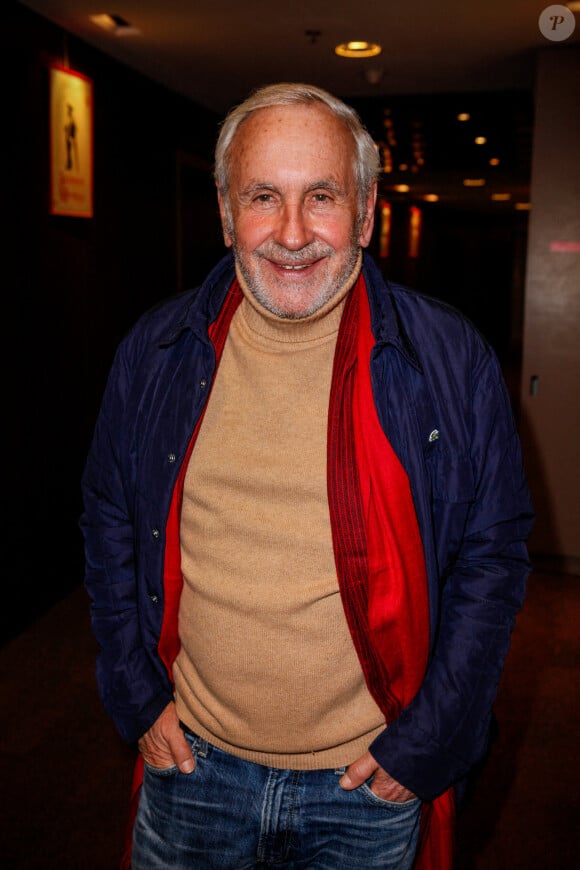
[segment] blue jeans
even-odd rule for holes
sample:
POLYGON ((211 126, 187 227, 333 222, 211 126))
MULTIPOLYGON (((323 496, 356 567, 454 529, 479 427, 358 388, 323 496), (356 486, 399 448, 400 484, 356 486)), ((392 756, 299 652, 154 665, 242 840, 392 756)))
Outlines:
POLYGON ((240 759, 212 746, 200 738, 186 734, 196 758, 196 770, 190 775, 181 774, 176 767, 160 770, 146 767, 133 837, 132 870, 254 870, 258 868, 315 868, 319 870, 369 870, 375 868, 404 870, 411 867, 417 844, 421 805, 418 799, 402 803, 386 801, 375 795, 367 783, 353 791, 345 791, 337 783, 345 769, 304 771, 271 768, 240 759))

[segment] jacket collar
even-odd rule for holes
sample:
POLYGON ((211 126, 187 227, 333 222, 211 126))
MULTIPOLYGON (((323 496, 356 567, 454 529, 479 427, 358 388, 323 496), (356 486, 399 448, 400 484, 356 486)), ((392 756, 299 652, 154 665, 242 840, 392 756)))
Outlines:
POLYGON ((176 316, 161 341, 162 345, 172 345, 184 331, 190 330, 202 341, 208 341, 207 329, 209 324, 215 320, 221 308, 235 275, 233 254, 228 253, 214 268, 200 286, 194 290, 184 293, 182 306, 176 309, 176 316))
POLYGON ((407 362, 419 371, 423 371, 417 352, 402 323, 393 293, 393 285, 384 278, 370 255, 364 251, 363 260, 363 272, 366 284, 370 307, 372 331, 376 341, 375 353, 379 346, 390 345, 396 348, 407 362))
MULTIPOLYGON (((233 255, 229 252, 213 269, 198 289, 184 294, 182 306, 178 308, 174 322, 170 326, 161 343, 165 345, 172 345, 185 330, 191 330, 201 341, 207 341, 207 328, 216 318, 234 278, 235 270, 233 255)), ((362 267, 369 299, 372 328, 378 347, 382 345, 391 345, 397 349, 408 363, 418 370, 423 371, 414 347, 400 319, 393 295, 391 284, 386 281, 369 254, 364 251, 362 267)))

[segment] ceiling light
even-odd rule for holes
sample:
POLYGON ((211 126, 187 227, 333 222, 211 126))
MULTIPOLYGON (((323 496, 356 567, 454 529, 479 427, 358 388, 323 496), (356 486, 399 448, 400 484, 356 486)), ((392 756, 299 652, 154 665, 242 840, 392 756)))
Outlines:
POLYGON ((457 116, 457 120, 461 122, 465 122, 470 120, 470 114, 468 113, 459 113, 457 116))
POLYGON ((527 211, 531 210, 531 203, 527 202, 517 202, 514 206, 515 210, 522 211, 527 211))
POLYGON ((485 179, 481 178, 467 178, 463 180, 463 185, 467 187, 483 187, 485 184, 485 179))
POLYGON ((110 14, 103 13, 101 14, 90 16, 90 20, 95 24, 105 30, 109 31, 113 31, 117 26, 115 21, 110 14))
POLYGON ((491 195, 491 199, 494 201, 508 201, 512 198, 510 193, 495 193, 491 195))
POLYGON ((400 185, 395 185, 392 189, 397 192, 400 193, 407 193, 411 190, 410 189, 409 185, 405 184, 398 184, 400 185))
POLYGON ((334 50, 337 55, 348 58, 366 58, 376 56, 382 52, 382 48, 379 44, 362 41, 353 40, 348 42, 337 45, 334 50))
POLYGON ((426 194, 423 196, 423 200, 429 202, 436 202, 439 200, 439 196, 436 194, 426 194))
POLYGON ((498 166, 500 163, 500 159, 496 157, 494 158, 490 158, 489 163, 490 166, 498 166))
POLYGON ((485 145, 487 141, 486 137, 482 136, 477 136, 474 140, 475 144, 480 145, 485 145))
POLYGON ((90 16, 90 20, 99 27, 116 36, 123 36, 136 35, 140 34, 140 30, 132 26, 125 20, 119 16, 114 14, 104 13, 90 16))

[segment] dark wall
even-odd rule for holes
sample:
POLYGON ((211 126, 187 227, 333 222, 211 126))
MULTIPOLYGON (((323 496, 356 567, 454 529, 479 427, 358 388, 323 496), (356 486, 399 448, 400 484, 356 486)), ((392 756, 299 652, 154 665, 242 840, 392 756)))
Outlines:
MULTIPOLYGON (((383 274, 389 279, 440 299, 460 310, 477 326, 494 348, 505 367, 520 363, 528 214, 506 211, 502 214, 421 204, 422 224, 418 258, 408 257, 409 206, 398 204, 393 207, 390 252, 387 259, 379 261, 383 274)), ((378 247, 375 243, 374 255, 378 257, 378 247)))
POLYGON ((195 261, 182 268, 177 229, 185 213, 187 233, 203 232, 205 261, 199 262, 199 276, 224 252, 212 190, 211 163, 218 118, 70 37, 42 18, 15 3, 8 5, 3 36, 12 60, 2 79, 7 100, 2 147, 5 197, 1 217, 5 365, 4 370, 8 404, 5 463, 8 468, 8 489, 5 493, 5 594, 0 627, 0 643, 11 637, 82 581, 82 542, 77 523, 81 507, 79 481, 110 362, 119 339, 144 309, 181 288, 178 280, 196 281, 195 261), (94 87, 94 217, 89 219, 49 216, 49 182, 48 65, 61 63, 66 49, 71 69, 92 78, 94 87), (195 164, 201 192, 193 209, 178 193, 179 165, 195 164))

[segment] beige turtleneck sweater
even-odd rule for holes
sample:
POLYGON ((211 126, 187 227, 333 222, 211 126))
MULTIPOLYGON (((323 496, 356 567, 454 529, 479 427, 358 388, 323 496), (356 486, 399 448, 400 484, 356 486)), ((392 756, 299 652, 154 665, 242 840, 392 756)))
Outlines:
POLYGON ((234 315, 201 429, 186 474, 181 524, 182 565, 184 584, 179 613, 180 652, 173 667, 178 715, 191 729, 215 745, 245 759, 276 767, 310 769, 346 765, 361 755, 384 726, 384 718, 368 692, 344 616, 334 562, 327 494, 327 415, 334 351, 345 298, 359 268, 348 283, 320 312, 301 320, 286 320, 266 312, 244 287, 244 299, 234 315))

